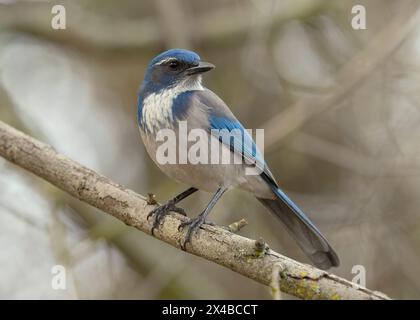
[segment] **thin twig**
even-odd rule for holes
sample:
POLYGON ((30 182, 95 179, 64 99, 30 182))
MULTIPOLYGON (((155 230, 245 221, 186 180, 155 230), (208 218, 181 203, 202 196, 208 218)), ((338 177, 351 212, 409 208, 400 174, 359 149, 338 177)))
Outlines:
POLYGON ((282 271, 283 273, 284 267, 281 263, 278 263, 272 267, 272 278, 270 286, 271 290, 271 293, 274 300, 282 300, 282 296, 280 288, 281 276, 282 271))

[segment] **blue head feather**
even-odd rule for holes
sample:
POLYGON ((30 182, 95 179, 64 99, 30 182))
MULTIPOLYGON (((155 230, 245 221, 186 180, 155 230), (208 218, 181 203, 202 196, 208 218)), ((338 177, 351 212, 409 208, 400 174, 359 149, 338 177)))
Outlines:
POLYGON ((146 70, 144 79, 138 95, 138 119, 141 124, 142 116, 143 101, 149 94, 153 93, 157 94, 163 90, 171 88, 186 79, 187 75, 181 71, 191 67, 198 66, 200 62, 200 56, 194 52, 183 49, 171 49, 161 53, 152 59, 146 70), (168 61, 175 61, 179 63, 180 69, 179 70, 171 70, 168 66, 168 61))
POLYGON ((148 69, 149 69, 154 65, 166 59, 170 58, 174 58, 180 61, 182 61, 191 65, 196 65, 198 64, 200 60, 200 56, 194 52, 184 49, 170 49, 160 54, 151 60, 150 65, 149 63, 148 69))
POLYGON ((164 52, 152 59, 147 68, 144 79, 143 83, 143 87, 149 92, 157 92, 167 87, 172 86, 178 82, 184 75, 180 73, 173 73, 162 67, 162 66, 159 64, 168 59, 172 59, 176 60, 184 65, 189 67, 198 65, 200 61, 200 56, 197 54, 191 51, 183 49, 171 49, 164 52))

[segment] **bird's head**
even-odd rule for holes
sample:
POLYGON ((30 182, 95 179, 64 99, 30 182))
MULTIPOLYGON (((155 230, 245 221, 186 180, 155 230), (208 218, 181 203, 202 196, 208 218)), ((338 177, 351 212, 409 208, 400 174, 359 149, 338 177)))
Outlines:
POLYGON ((191 51, 183 49, 171 49, 160 54, 151 60, 146 71, 143 86, 146 90, 157 91, 167 88, 172 88, 178 86, 184 86, 186 90, 199 84, 201 79, 201 74, 214 68, 214 65, 200 60, 199 55, 191 51))

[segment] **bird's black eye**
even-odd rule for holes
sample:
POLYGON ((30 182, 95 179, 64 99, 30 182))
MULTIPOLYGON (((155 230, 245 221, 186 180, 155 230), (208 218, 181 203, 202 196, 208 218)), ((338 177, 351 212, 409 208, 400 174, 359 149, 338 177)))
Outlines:
POLYGON ((176 70, 180 67, 180 63, 177 61, 171 61, 170 63, 169 61, 168 67, 172 70, 176 70))

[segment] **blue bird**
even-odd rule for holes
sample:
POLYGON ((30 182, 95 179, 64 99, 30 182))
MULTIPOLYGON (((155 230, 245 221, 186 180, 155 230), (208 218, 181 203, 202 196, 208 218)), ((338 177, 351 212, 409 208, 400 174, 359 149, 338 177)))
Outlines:
MULTIPOLYGON (((176 205, 182 200, 199 190, 215 193, 207 206, 197 217, 182 223, 180 229, 188 227, 185 238, 182 244, 183 250, 190 243, 194 234, 203 223, 208 223, 207 217, 216 203, 227 190, 237 188, 250 192, 270 211, 281 220, 304 252, 316 266, 325 269, 339 265, 339 258, 326 239, 309 219, 299 208, 279 187, 252 138, 222 100, 214 93, 202 85, 202 74, 214 68, 212 64, 202 61, 197 53, 182 49, 171 49, 156 56, 148 66, 138 96, 138 121, 142 138, 147 151, 158 167, 170 177, 191 187, 151 212, 148 217, 154 216, 152 234, 164 217, 171 211, 186 215, 184 210, 176 205), (179 134, 181 121, 187 122, 189 132, 194 129, 201 129, 207 136, 209 143, 218 143, 222 152, 228 150, 232 158, 249 160, 262 170, 257 174, 251 175, 246 173, 246 168, 250 166, 249 162, 243 161, 239 164, 233 161, 229 163, 164 163, 156 157, 163 140, 158 137, 162 129, 169 129, 179 134), (223 135, 216 136, 213 132, 218 130, 229 133, 236 131, 240 133, 231 135, 227 140, 223 135)), ((178 144, 181 138, 176 134, 176 139, 169 143, 178 144)))

